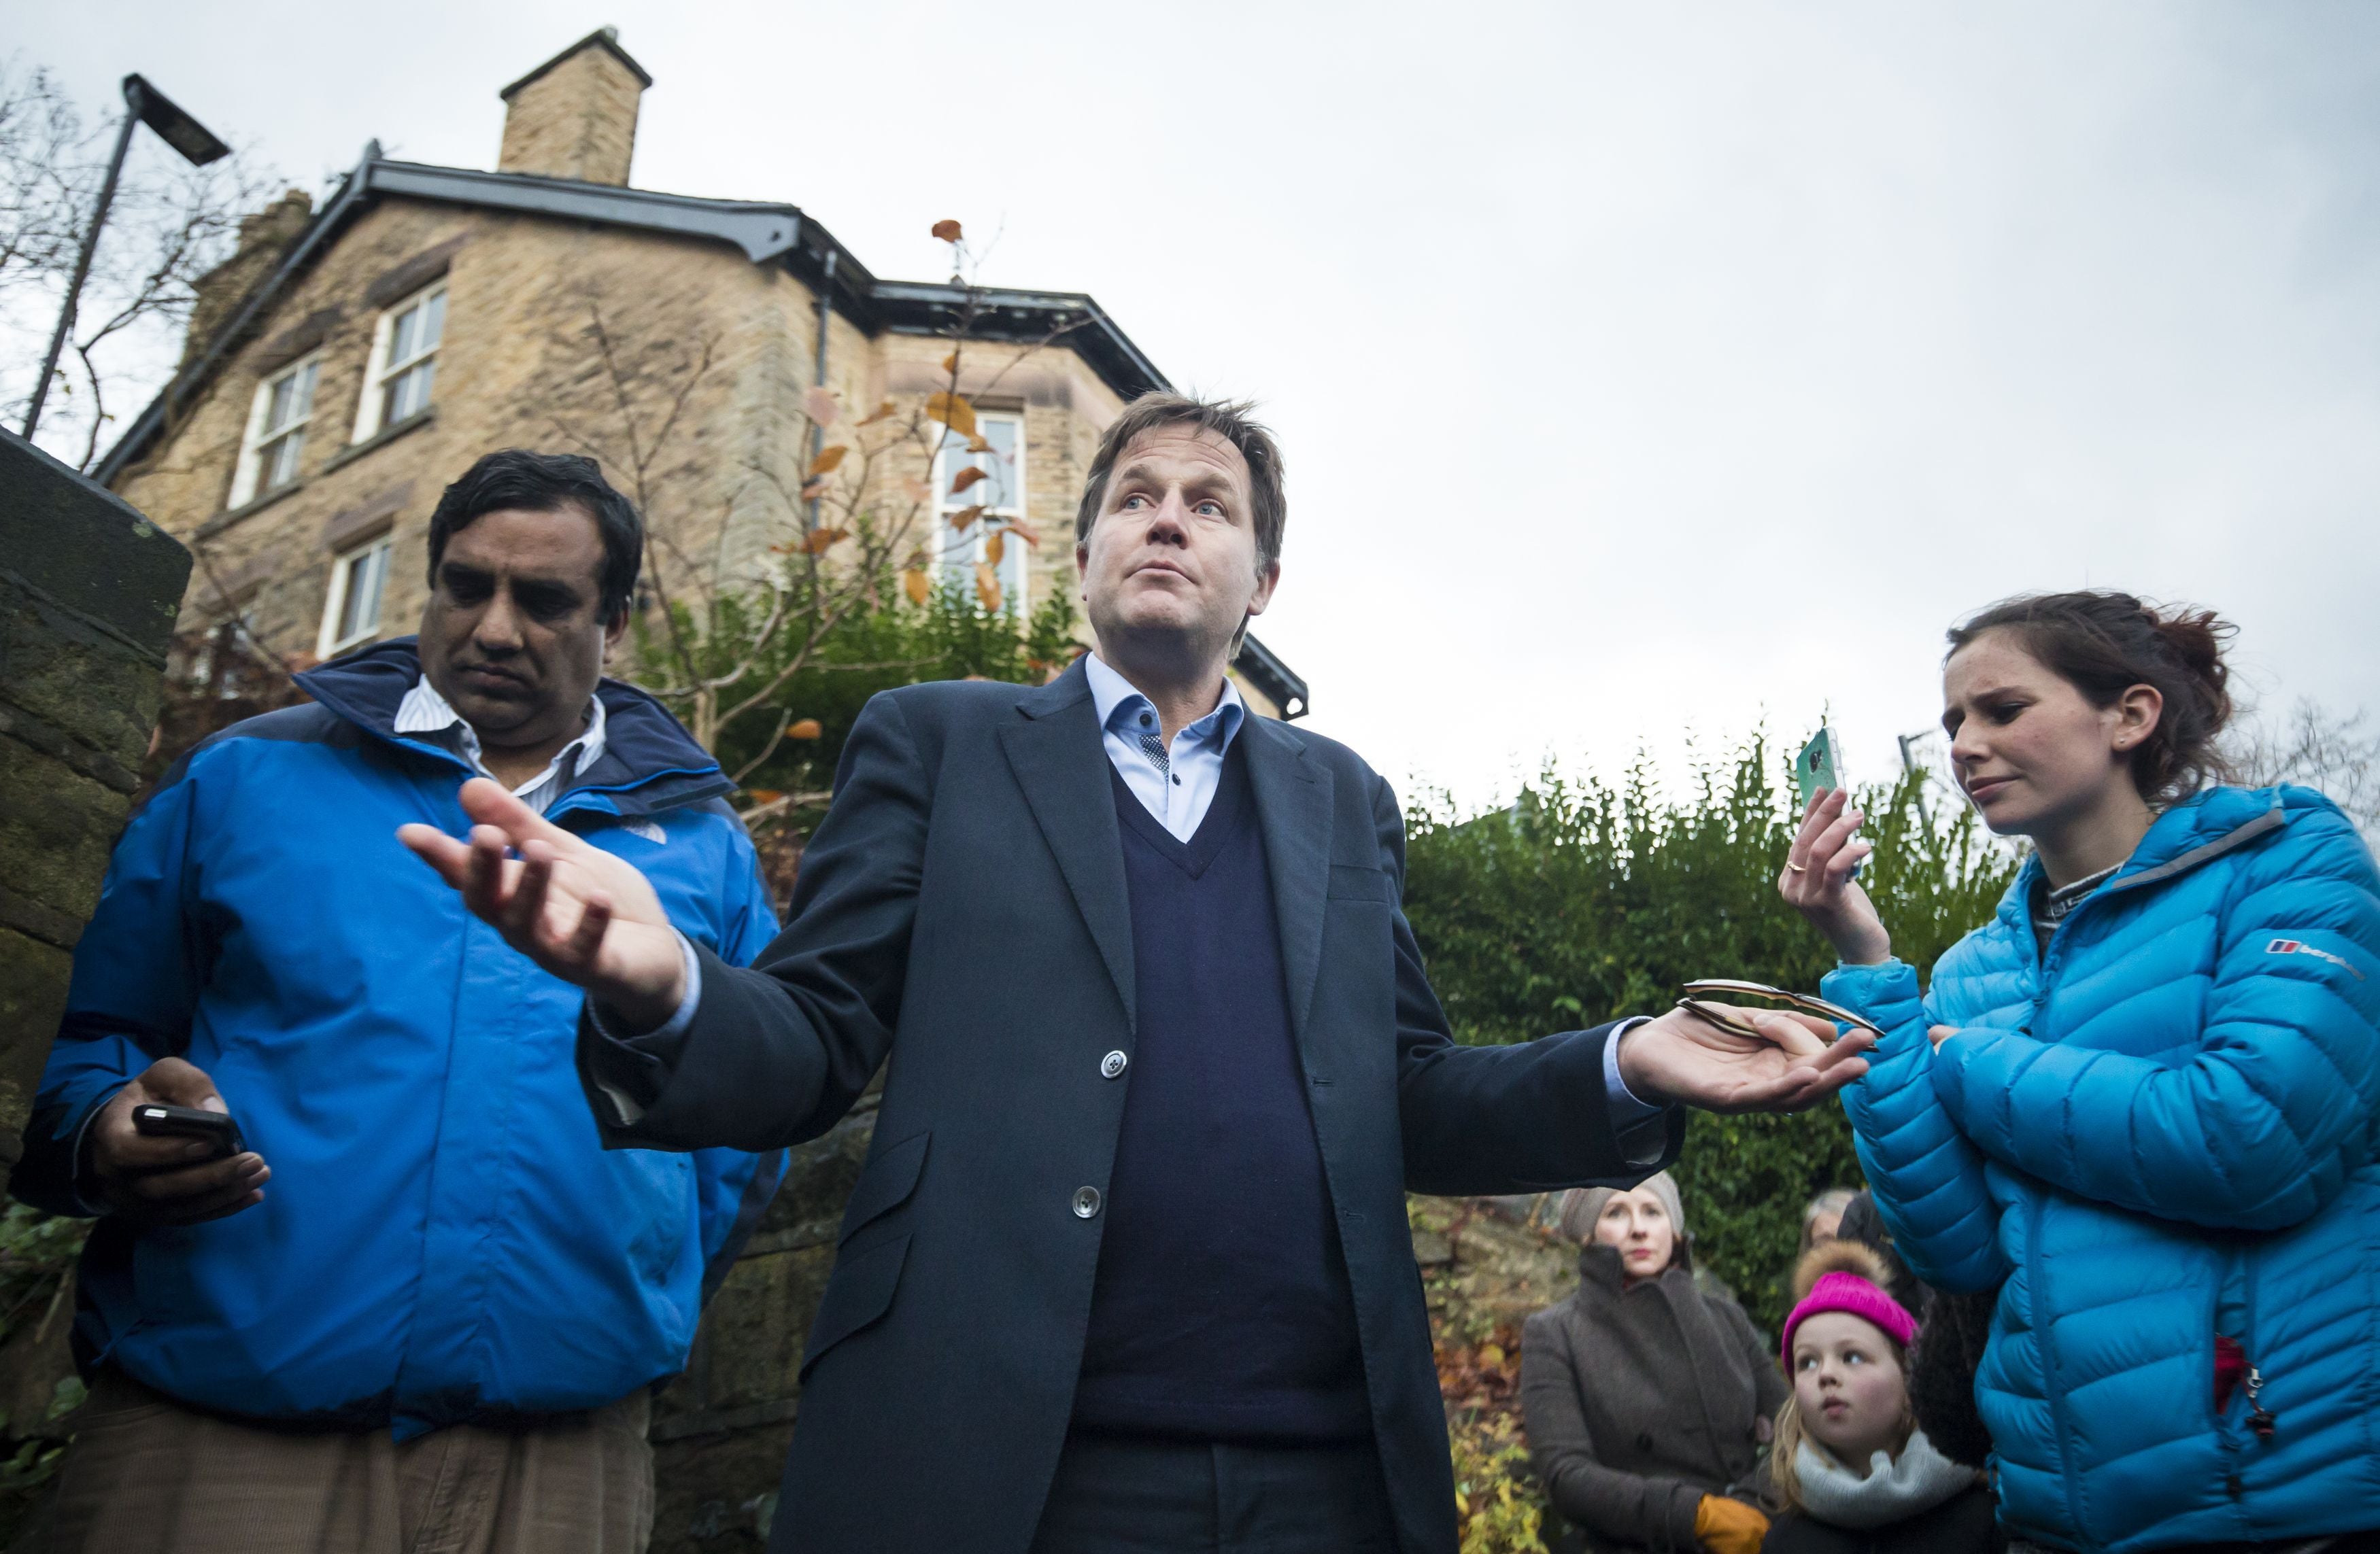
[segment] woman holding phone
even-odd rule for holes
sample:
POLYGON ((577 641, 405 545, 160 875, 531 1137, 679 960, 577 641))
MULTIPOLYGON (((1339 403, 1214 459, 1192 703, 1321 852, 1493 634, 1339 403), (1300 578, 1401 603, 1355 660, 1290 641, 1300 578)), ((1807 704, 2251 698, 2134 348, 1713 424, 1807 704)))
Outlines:
POLYGON ((1885 1030, 1868 1074, 1843 1092, 1876 1202, 1913 1272, 1947 1291, 1999 1290, 1975 1399, 1991 1435, 2001 1518, 2017 1536, 2075 1550, 2380 1548, 2380 881, 2370 852, 2337 807, 2310 789, 2211 786, 2216 740, 2229 714, 2220 623, 2208 612, 2161 612, 2125 593, 2077 592, 2024 597, 1991 608, 1949 633, 1943 716, 1960 783, 1996 834, 2028 837, 2034 849, 1994 918, 1943 956, 1925 994, 1851 870, 1869 849, 1843 793, 1818 795, 1792 844, 1779 889, 1833 943, 1842 961, 1823 991, 1885 1030))

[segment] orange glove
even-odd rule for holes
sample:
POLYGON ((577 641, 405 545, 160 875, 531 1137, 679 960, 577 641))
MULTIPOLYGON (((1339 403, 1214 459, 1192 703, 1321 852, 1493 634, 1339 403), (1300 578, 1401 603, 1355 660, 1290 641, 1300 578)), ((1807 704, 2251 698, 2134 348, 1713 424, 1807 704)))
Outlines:
POLYGON ((1757 1509, 1739 1501, 1717 1496, 1704 1496, 1698 1505, 1694 1532, 1708 1554, 1758 1554, 1769 1526, 1769 1519, 1757 1509))

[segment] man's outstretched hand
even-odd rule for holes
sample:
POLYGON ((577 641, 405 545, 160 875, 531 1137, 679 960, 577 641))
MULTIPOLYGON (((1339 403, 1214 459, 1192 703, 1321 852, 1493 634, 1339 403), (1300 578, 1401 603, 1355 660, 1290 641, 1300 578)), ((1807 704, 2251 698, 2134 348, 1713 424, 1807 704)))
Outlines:
POLYGON ((1817 1017, 1723 1005, 1752 1023, 1764 1034, 1759 1038, 1736 1035, 1678 1008, 1626 1032, 1619 1054, 1621 1075, 1631 1092, 1647 1102, 1685 1104, 1716 1112, 1795 1111, 1815 1104, 1868 1071, 1864 1053, 1875 1044, 1872 1035, 1856 1029, 1837 1040, 1832 1025, 1817 1017))
POLYGON ((549 823, 495 782, 476 777, 463 783, 459 797, 475 824, 466 844, 421 822, 400 827, 397 837, 463 894, 466 905, 543 969, 587 990, 633 1029, 657 1028, 674 1013, 685 993, 684 954, 650 883, 631 865, 549 823))

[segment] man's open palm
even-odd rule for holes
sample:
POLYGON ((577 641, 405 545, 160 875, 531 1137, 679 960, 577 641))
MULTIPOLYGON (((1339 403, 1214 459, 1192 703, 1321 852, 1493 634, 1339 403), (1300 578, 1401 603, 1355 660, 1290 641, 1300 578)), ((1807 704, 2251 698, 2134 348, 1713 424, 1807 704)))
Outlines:
POLYGON ((1759 1038, 1735 1034, 1682 1010, 1674 1010, 1627 1032, 1619 1056, 1622 1078, 1633 1093, 1649 1101, 1681 1102, 1715 1112, 1793 1111, 1814 1105, 1868 1071, 1865 1054, 1875 1038, 1858 1030, 1836 1039, 1833 1026, 1816 1017, 1728 1006, 1761 1030, 1759 1038))
POLYGON ((475 824, 466 843, 424 823, 401 826, 398 838, 463 894, 467 907, 497 929, 507 942, 558 977, 584 988, 636 1027, 649 1028, 666 1021, 684 994, 684 963, 677 939, 650 882, 631 865, 547 821, 493 781, 476 777, 463 783, 459 799, 475 824))

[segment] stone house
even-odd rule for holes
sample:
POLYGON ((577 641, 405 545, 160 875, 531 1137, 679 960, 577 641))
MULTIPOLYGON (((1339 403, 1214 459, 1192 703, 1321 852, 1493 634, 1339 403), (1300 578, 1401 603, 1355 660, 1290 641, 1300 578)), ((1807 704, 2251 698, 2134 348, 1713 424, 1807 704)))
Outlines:
MULTIPOLYGON (((689 198, 629 187, 639 99, 651 79, 606 29, 583 39, 503 91, 507 113, 495 172, 393 162, 374 144, 318 211, 298 191, 244 224, 241 251, 204 285, 179 373, 105 457, 98 477, 197 554, 181 625, 186 641, 233 618, 273 654, 323 659, 413 628, 425 599, 427 520, 442 488, 483 452, 512 445, 596 454, 613 480, 644 503, 656 540, 648 575, 675 599, 729 589, 805 533, 803 486, 817 444, 804 418, 805 394, 822 384, 856 418, 889 401, 906 414, 954 382, 977 414, 974 446, 901 446, 840 473, 911 526, 910 557, 957 578, 996 578, 999 596, 1026 615, 1054 589, 1072 591, 1071 523, 1088 457, 1124 402, 1168 382, 1090 296, 879 279, 812 217, 792 205, 689 198), (971 507, 1047 537, 987 555, 987 522, 950 523, 971 507), (990 476, 962 493, 953 477, 972 466, 990 476)), ((1255 709, 1292 719, 1305 711, 1305 686, 1253 637, 1233 669, 1255 709)))

